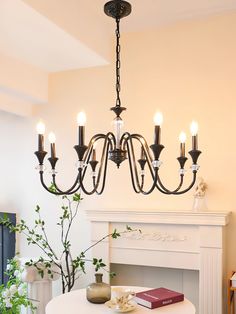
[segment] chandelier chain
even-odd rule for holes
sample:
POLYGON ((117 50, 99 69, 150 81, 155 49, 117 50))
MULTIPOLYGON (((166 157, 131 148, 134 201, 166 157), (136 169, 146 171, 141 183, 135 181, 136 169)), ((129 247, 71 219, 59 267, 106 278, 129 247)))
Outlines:
POLYGON ((120 58, 120 53, 121 49, 120 42, 120 19, 118 18, 117 17, 116 22, 117 27, 115 32, 116 34, 116 92, 117 96, 116 101, 116 107, 120 107, 121 106, 120 93, 121 89, 120 82, 120 69, 121 65, 120 58))

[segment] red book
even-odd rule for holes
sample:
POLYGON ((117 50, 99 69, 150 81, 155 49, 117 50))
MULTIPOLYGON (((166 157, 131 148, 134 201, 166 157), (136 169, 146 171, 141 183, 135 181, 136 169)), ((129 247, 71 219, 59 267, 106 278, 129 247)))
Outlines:
POLYGON ((184 300, 184 294, 182 293, 177 292, 164 288, 155 288, 157 289, 153 289, 137 293, 135 299, 137 303, 146 307, 152 309, 179 302, 184 300))

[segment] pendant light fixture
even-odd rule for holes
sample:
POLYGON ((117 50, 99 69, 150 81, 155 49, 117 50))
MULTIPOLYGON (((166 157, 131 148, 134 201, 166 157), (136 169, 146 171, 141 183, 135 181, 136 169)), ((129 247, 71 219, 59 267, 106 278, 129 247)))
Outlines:
POLYGON ((180 142, 180 154, 177 159, 179 164, 179 184, 175 189, 171 190, 164 186, 159 174, 159 170, 161 165, 160 156, 164 147, 161 143, 161 126, 163 118, 161 113, 157 113, 154 118, 154 142, 149 146, 143 135, 126 132, 122 133, 123 122, 121 115, 126 108, 121 106, 120 91, 120 69, 121 65, 120 56, 121 49, 120 42, 120 19, 127 16, 131 13, 131 4, 122 0, 113 0, 106 3, 104 7, 105 14, 115 19, 116 25, 116 104, 111 109, 115 115, 114 124, 114 133, 110 132, 106 134, 97 134, 93 136, 87 146, 85 140, 85 130, 86 116, 82 111, 78 115, 78 144, 74 146, 76 152, 78 157, 78 172, 75 181, 69 189, 63 190, 57 185, 55 168, 58 160, 55 148, 55 134, 49 133, 49 140, 51 144, 51 155, 48 159, 51 165, 52 173, 52 184, 49 188, 44 181, 44 160, 47 153, 44 149, 44 138, 45 126, 40 122, 37 127, 38 135, 38 149, 35 153, 38 159, 40 180, 44 188, 49 192, 58 195, 67 195, 72 194, 79 190, 88 195, 97 194, 102 194, 105 188, 108 160, 113 162, 119 167, 125 161, 129 163, 131 181, 133 188, 136 193, 149 194, 156 189, 165 194, 172 194, 177 195, 185 193, 192 188, 196 180, 196 175, 199 168, 197 164, 198 157, 202 153, 198 149, 198 126, 196 122, 192 122, 191 126, 192 140, 192 149, 188 152, 192 160, 192 179, 187 188, 183 188, 184 176, 186 170, 184 168, 187 158, 185 154, 185 147, 186 135, 182 131, 179 138, 180 142), (101 143, 102 147, 101 159, 97 160, 96 145, 101 143), (87 176, 91 175, 92 187, 86 189, 87 176), (149 187, 145 189, 145 180, 146 176, 150 176, 151 182, 149 187), (135 152, 135 148, 138 143, 139 147, 139 153, 140 157, 136 157, 135 152))

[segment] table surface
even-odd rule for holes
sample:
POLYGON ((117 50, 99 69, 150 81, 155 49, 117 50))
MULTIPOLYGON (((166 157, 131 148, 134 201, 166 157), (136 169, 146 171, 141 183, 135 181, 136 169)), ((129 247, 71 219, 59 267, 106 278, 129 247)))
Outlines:
MULTIPOLYGON (((46 314, 66 314, 64 313, 73 314, 79 314, 77 313, 86 314, 108 314, 115 313, 114 310, 109 309, 106 305, 102 304, 93 304, 87 301, 86 296, 86 289, 80 289, 59 296, 51 300, 46 307, 46 314)), ((172 304, 159 308, 153 309, 151 310, 142 306, 138 305, 136 309, 129 313, 142 314, 148 313, 151 314, 157 313, 158 314, 195 314, 195 308, 193 304, 185 298, 183 302, 172 304)), ((137 292, 151 289, 152 288, 140 287, 129 287, 122 287, 137 292)))

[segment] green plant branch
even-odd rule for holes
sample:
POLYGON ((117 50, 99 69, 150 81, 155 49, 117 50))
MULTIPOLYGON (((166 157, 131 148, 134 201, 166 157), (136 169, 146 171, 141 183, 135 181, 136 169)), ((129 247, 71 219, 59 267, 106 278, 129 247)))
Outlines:
POLYGON ((105 236, 99 240, 97 241, 86 249, 86 250, 83 251, 84 255, 88 251, 94 247, 98 244, 102 242, 106 239, 110 237, 114 238, 112 239, 116 239, 116 238, 121 236, 121 234, 125 234, 130 232, 133 231, 131 232, 135 232, 137 231, 141 233, 141 230, 139 229, 132 229, 128 226, 126 226, 127 230, 121 232, 117 232, 117 230, 115 230, 111 233, 105 236))
POLYGON ((67 202, 61 206, 62 212, 57 223, 60 227, 60 238, 62 249, 59 260, 49 241, 47 230, 45 226, 45 222, 42 218, 39 205, 36 208, 37 218, 35 221, 35 225, 34 229, 29 228, 23 220, 15 226, 10 222, 9 218, 5 219, 0 218, 0 222, 6 226, 12 231, 19 232, 26 236, 29 245, 31 244, 35 245, 45 254, 46 258, 40 257, 37 262, 30 260, 27 264, 36 268, 41 276, 43 277, 46 271, 52 279, 54 274, 59 274, 61 278, 62 290, 63 293, 71 291, 76 281, 81 275, 82 273, 86 273, 85 266, 87 262, 92 263, 97 272, 100 268, 111 275, 115 274, 108 271, 102 259, 95 258, 91 259, 86 258, 87 252, 106 239, 110 237, 115 239, 126 233, 138 231, 141 231, 137 229, 131 229, 131 227, 127 226, 125 231, 119 232, 115 229, 115 230, 89 246, 88 248, 83 251, 74 259, 71 250, 70 234, 73 223, 78 214, 79 206, 81 199, 79 194, 74 194, 72 200, 68 196, 64 196, 61 198, 67 202), (57 266, 58 269, 54 270, 53 265, 57 266), (39 263, 43 263, 42 267, 39 263))

